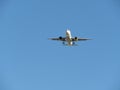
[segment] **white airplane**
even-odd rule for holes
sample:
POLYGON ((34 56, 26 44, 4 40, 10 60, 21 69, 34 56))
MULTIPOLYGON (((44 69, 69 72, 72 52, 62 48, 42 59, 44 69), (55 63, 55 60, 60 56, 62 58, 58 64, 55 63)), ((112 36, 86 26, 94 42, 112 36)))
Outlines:
POLYGON ((57 38, 50 38, 48 39, 55 40, 62 41, 64 45, 71 46, 77 45, 74 43, 77 41, 81 41, 90 40, 92 39, 84 38, 73 37, 71 36, 71 32, 68 28, 66 31, 66 37, 61 37, 61 36, 57 38))

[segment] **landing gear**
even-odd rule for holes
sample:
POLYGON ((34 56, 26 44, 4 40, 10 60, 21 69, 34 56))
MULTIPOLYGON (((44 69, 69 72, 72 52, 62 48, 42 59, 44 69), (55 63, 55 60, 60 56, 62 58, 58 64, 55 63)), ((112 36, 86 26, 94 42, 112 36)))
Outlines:
POLYGON ((63 40, 63 45, 65 45, 65 42, 63 40))
POLYGON ((74 42, 73 42, 73 46, 79 46, 74 42))
POLYGON ((66 46, 67 45, 65 41, 63 41, 62 44, 66 46))
POLYGON ((73 45, 75 45, 75 42, 73 42, 73 45))

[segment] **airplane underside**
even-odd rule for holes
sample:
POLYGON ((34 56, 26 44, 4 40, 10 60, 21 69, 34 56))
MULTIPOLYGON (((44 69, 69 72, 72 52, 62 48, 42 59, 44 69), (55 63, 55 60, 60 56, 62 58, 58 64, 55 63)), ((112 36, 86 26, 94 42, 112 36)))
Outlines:
POLYGON ((78 45, 74 43, 76 42, 71 42, 63 41, 63 43, 61 44, 68 46, 76 46, 78 45))

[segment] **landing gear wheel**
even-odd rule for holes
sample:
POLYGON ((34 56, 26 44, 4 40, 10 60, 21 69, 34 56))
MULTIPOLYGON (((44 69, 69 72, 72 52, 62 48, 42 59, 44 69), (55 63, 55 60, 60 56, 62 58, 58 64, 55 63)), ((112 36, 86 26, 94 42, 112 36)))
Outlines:
POLYGON ((75 42, 73 42, 73 45, 75 45, 75 42))
POLYGON ((65 42, 62 43, 65 45, 65 42))

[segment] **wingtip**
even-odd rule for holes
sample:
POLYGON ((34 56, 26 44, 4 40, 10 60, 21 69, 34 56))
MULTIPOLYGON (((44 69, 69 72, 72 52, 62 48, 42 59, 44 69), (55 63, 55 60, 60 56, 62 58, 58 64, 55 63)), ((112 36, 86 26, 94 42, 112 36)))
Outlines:
POLYGON ((86 40, 92 40, 94 39, 89 39, 89 38, 86 40))
POLYGON ((92 39, 87 39, 90 40, 94 40, 92 39))
POLYGON ((48 38, 48 40, 51 40, 51 38, 48 38))

